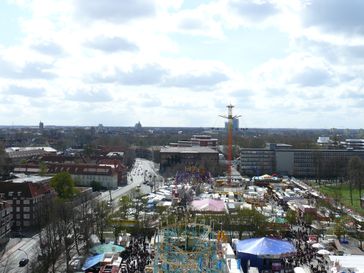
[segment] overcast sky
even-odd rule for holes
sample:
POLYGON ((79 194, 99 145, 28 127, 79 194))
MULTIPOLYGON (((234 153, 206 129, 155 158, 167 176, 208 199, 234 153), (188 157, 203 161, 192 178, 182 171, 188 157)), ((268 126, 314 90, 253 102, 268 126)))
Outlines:
POLYGON ((41 121, 48 125, 81 125, 130 126, 141 120, 142 126, 189 126, 222 127, 224 120, 217 115, 226 113, 226 105, 232 103, 236 114, 241 114, 240 127, 349 128, 362 128, 364 121, 364 92, 363 88, 364 56, 364 1, 360 0, 184 0, 1 0, 0 5, 0 125, 34 125, 41 121))

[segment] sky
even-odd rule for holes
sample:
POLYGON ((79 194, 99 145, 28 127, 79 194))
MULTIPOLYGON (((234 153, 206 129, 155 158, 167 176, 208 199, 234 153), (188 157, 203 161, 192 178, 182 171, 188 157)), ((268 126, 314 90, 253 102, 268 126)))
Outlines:
POLYGON ((42 121, 47 125, 132 126, 139 121, 143 126, 204 127, 223 127, 224 119, 218 116, 227 113, 227 105, 234 104, 234 114, 241 115, 240 126, 246 128, 363 128, 364 118, 364 15, 364 0, 131 0, 1 0, 0 5, 0 125, 35 125, 42 121))

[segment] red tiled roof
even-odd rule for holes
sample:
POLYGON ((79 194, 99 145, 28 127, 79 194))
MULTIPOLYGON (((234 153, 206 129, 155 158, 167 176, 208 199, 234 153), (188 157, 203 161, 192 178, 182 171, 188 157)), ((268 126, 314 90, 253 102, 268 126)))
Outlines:
POLYGON ((30 194, 31 192, 32 197, 36 197, 40 195, 46 194, 54 192, 54 189, 47 184, 29 183, 27 183, 29 188, 30 194))
POLYGON ((15 197, 18 192, 21 192, 21 197, 32 198, 37 197, 44 194, 54 194, 54 190, 47 184, 37 183, 28 182, 20 183, 4 182, 0 182, 0 192, 3 193, 13 192, 15 197))
POLYGON ((113 168, 109 166, 102 166, 91 164, 49 164, 48 167, 48 173, 54 173, 67 172, 71 174, 90 175, 112 175, 114 172, 113 168))
POLYGON ((127 151, 127 148, 120 146, 103 146, 105 147, 100 147, 102 152, 108 154, 106 153, 113 152, 123 152, 127 151))

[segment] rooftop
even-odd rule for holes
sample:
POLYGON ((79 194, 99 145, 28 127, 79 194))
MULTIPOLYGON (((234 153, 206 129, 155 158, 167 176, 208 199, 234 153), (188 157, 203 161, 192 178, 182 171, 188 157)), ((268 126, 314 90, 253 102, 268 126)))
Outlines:
POLYGON ((51 180, 51 176, 44 176, 30 175, 18 174, 18 177, 14 179, 10 180, 14 183, 22 183, 26 182, 37 183, 47 182, 50 178, 51 180))
POLYGON ((207 153, 215 154, 219 153, 215 150, 208 147, 192 146, 194 147, 165 147, 161 148, 161 153, 207 153))
POLYGON ((42 150, 46 152, 53 153, 57 152, 58 151, 51 147, 42 146, 38 146, 40 147, 10 147, 5 149, 5 150, 7 153, 14 152, 25 151, 42 150))

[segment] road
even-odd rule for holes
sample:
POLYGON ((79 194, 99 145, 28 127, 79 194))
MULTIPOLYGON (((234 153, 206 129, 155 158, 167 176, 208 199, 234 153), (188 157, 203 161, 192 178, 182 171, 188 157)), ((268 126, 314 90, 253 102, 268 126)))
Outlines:
POLYGON ((37 234, 30 238, 24 238, 17 243, 13 245, 13 247, 8 250, 4 254, 1 258, 0 263, 0 273, 26 273, 28 268, 31 262, 29 262, 27 266, 23 267, 19 267, 19 261, 24 258, 28 256, 29 260, 36 260, 38 251, 37 250, 39 238, 39 234, 37 234))
MULTIPOLYGON (((154 162, 145 159, 137 158, 131 171, 127 176, 127 185, 119 188, 115 190, 111 191, 111 197, 114 208, 118 206, 118 201, 120 197, 127 194, 139 186, 142 194, 145 194, 151 192, 152 187, 143 183, 146 181, 152 180, 149 182, 155 181, 156 186, 163 184, 163 178, 157 172, 154 162)), ((106 191, 99 196, 99 200, 110 201, 110 192, 106 191)))
MULTIPOLYGON (((113 202, 113 208, 117 208, 119 198, 124 195, 127 194, 140 185, 140 189, 143 194, 151 192, 151 187, 142 183, 146 180, 154 179, 156 186, 163 184, 163 179, 157 172, 154 162, 143 159, 137 158, 133 167, 130 173, 128 173, 127 178, 128 182, 126 186, 117 188, 119 189, 111 191, 111 195, 113 202)), ((27 273, 27 266, 23 267, 19 267, 19 261, 24 258, 28 257, 30 261, 37 259, 39 251, 37 250, 39 238, 39 234, 37 234, 30 238, 24 238, 20 240, 10 239, 15 241, 0 259, 0 273, 27 273)), ((108 190, 97 197, 100 200, 110 201, 110 194, 108 190)), ((31 261, 28 265, 30 266, 31 261)))

